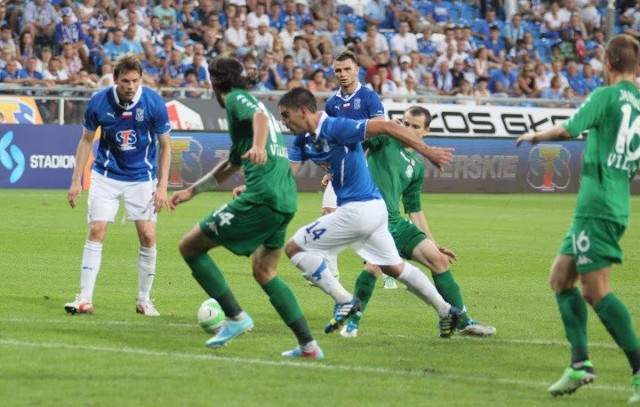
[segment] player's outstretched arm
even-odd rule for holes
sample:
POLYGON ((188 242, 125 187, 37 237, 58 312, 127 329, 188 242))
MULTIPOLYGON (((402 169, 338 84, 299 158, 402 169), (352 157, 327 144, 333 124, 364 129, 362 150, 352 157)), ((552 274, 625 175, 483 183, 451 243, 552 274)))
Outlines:
POLYGON ((269 117, 263 111, 256 111, 254 114, 252 123, 253 131, 253 142, 252 147, 240 158, 244 159, 248 158, 252 164, 258 164, 262 165, 266 163, 267 160, 266 145, 269 127, 269 117))
POLYGON ((570 133, 560 124, 559 124, 549 129, 538 132, 525 134, 517 138, 515 144, 518 148, 523 142, 528 142, 534 145, 541 141, 551 141, 566 140, 571 137, 570 133))
POLYGON ((82 191, 82 175, 90 155, 93 146, 94 134, 95 133, 83 128, 83 134, 77 148, 76 157, 76 162, 71 181, 71 184, 68 193, 68 201, 72 209, 76 207, 76 200, 80 195, 82 191))
POLYGON ((168 201, 167 194, 169 170, 171 161, 171 146, 169 133, 166 133, 158 137, 159 143, 159 155, 158 172, 157 176, 158 180, 158 184, 153 198, 154 202, 154 212, 159 213, 163 207, 168 206, 168 201))
POLYGON ((374 137, 382 134, 386 134, 400 141, 405 145, 414 149, 431 161, 436 167, 440 168, 444 165, 449 165, 452 161, 452 153, 455 149, 448 147, 431 147, 424 143, 424 141, 413 136, 410 131, 396 122, 391 120, 383 121, 367 121, 366 137, 374 137))
POLYGON ((239 169, 239 166, 231 164, 228 159, 221 162, 210 172, 201 178, 188 188, 177 191, 169 198, 168 203, 169 210, 172 211, 180 204, 189 201, 196 195, 201 192, 211 191, 216 189, 220 183, 224 182, 229 177, 239 169))

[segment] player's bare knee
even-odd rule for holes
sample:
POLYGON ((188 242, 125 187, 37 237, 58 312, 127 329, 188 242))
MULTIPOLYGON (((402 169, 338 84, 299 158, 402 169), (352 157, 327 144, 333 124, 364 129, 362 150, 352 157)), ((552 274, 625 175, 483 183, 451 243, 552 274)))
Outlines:
POLYGON ((291 258, 296 254, 302 251, 303 251, 295 242, 292 238, 286 244, 284 250, 289 259, 290 258, 291 258))
POLYGON ((88 240, 99 243, 103 242, 106 234, 106 224, 103 222, 91 222, 89 225, 88 240))
POLYGON ((379 266, 373 265, 367 262, 365 265, 365 270, 371 274, 377 277, 381 275, 382 273, 382 271, 379 266))
POLYGON ((395 265, 379 266, 380 270, 385 274, 394 278, 398 278, 402 273, 404 269, 404 263, 399 263, 401 264, 395 265))

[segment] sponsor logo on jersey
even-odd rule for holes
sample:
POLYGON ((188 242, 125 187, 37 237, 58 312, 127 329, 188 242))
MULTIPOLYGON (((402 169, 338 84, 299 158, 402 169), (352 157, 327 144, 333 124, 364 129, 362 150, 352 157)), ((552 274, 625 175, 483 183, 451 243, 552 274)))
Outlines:
POLYGON ((355 98, 354 101, 354 109, 360 109, 361 107, 361 99, 359 98, 355 98))
POLYGON ((135 117, 136 121, 144 121, 144 109, 138 108, 136 110, 136 115, 135 117))
POLYGON ((131 150, 136 148, 137 140, 137 133, 133 130, 123 130, 116 133, 116 142, 118 143, 120 150, 124 151, 131 150))
POLYGON ((580 266, 591 264, 594 262, 591 259, 584 255, 579 255, 576 262, 577 265, 580 266))

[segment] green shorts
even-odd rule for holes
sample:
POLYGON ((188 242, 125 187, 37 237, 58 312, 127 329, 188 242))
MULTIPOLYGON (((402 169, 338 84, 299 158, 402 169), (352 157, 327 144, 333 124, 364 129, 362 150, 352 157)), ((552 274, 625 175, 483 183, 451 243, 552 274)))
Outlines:
POLYGON ((215 242, 237 255, 250 256, 259 246, 263 245, 269 249, 279 249, 284 246, 286 229, 294 214, 278 212, 266 205, 255 205, 244 201, 239 198, 220 207, 199 222, 200 229, 204 234, 215 242))
POLYGON ((609 266, 613 263, 621 263, 623 258, 622 251, 618 243, 624 234, 626 227, 615 222, 599 219, 576 217, 564 238, 558 253, 572 256, 576 265, 578 273, 586 273, 604 268, 609 266))
POLYGON ((419 243, 428 238, 425 233, 412 223, 404 218, 398 218, 389 221, 389 230, 393 238, 399 254, 404 258, 408 260, 412 259, 412 253, 419 243))

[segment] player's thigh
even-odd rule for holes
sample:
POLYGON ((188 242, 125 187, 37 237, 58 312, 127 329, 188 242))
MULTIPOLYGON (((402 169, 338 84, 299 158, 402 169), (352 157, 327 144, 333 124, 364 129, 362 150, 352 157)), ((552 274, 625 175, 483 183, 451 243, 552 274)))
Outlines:
MULTIPOLYGON (((374 230, 365 237, 351 245, 351 246, 363 259, 369 263, 380 266, 385 271, 384 266, 397 266, 403 262, 397 249, 392 236, 388 229, 387 219, 387 215, 385 210, 384 217, 374 230)), ((371 212, 367 215, 374 220, 378 216, 376 212, 371 212)))
MULTIPOLYGON (((297 245, 305 251, 318 254, 337 253, 346 247, 368 237, 382 220, 378 205, 373 208, 378 210, 371 211, 372 207, 364 202, 353 202, 338 207, 336 211, 322 217, 300 228, 294 235, 292 239, 297 245)), ((386 221, 386 206, 381 214, 386 221)))
POLYGON ((199 224, 196 224, 182 239, 179 245, 180 253, 184 259, 201 253, 205 253, 211 249, 216 247, 219 245, 203 233, 199 224))
POLYGON ((156 180, 152 181, 136 182, 127 183, 124 190, 124 203, 127 220, 134 221, 150 221, 155 222, 157 219, 157 215, 154 211, 154 202, 153 198, 156 188, 156 180))
POLYGON ((581 274, 602 269, 609 267, 614 263, 622 263, 623 255, 619 243, 626 229, 623 225, 606 220, 598 219, 575 217, 560 247, 559 254, 568 255, 573 258, 578 273, 581 274))
POLYGON ((389 220, 389 229, 398 251, 403 258, 411 260, 412 259, 419 260, 416 256, 415 249, 420 245, 423 240, 428 240, 427 236, 417 227, 414 224, 403 218, 400 217, 389 220))
POLYGON ((92 171, 89 191, 88 196, 88 222, 98 221, 113 222, 118 211, 120 199, 123 196, 124 186, 122 182, 110 179, 104 176, 92 171))
POLYGON ((198 223, 203 233, 213 241, 238 255, 247 256, 251 255, 259 246, 263 245, 270 249, 278 249, 284 247, 286 227, 294 215, 278 212, 265 205, 254 205, 244 202, 240 198, 230 203, 222 206, 208 215, 198 223))

